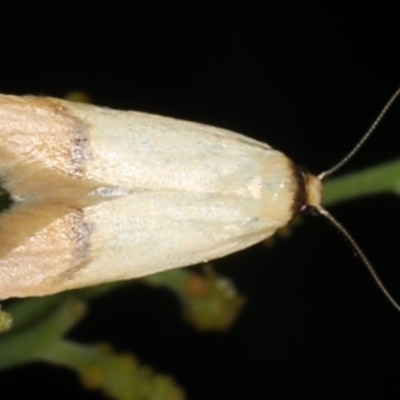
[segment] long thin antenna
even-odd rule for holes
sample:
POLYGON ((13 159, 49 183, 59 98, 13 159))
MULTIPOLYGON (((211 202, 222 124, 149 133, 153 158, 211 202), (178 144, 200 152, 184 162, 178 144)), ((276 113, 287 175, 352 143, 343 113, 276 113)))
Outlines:
POLYGON ((339 162, 331 168, 321 173, 318 177, 321 180, 333 174, 349 161, 358 151, 375 130, 385 115, 391 107, 400 94, 400 87, 396 91, 387 102, 368 130, 351 151, 339 162))
MULTIPOLYGON (((353 248, 356 253, 367 268, 374 281, 387 299, 399 313, 400 311, 400 305, 390 293, 381 280, 365 254, 355 240, 340 222, 339 222, 325 209, 319 204, 319 198, 317 197, 317 201, 313 200, 309 205, 312 206, 333 225, 340 231, 353 248)), ((320 182, 325 178, 331 175, 338 170, 350 160, 358 151, 375 130, 383 118, 400 94, 400 88, 398 88, 387 102, 370 127, 361 139, 349 153, 339 162, 331 168, 319 174, 318 178, 320 182)))
POLYGON ((341 232, 346 239, 350 244, 367 268, 370 274, 377 285, 389 302, 393 305, 396 310, 400 313, 400 305, 394 298, 385 286, 373 267, 371 263, 368 259, 355 240, 339 221, 336 220, 327 210, 320 206, 313 206, 316 207, 319 213, 323 216, 341 232))

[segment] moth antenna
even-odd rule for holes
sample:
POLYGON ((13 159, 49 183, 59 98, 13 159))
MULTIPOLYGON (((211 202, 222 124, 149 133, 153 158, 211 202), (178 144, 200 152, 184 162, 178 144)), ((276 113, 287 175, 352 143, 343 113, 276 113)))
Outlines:
POLYGON ((365 254, 355 240, 339 221, 334 218, 327 210, 320 206, 314 206, 317 210, 319 214, 323 216, 334 226, 338 229, 350 244, 356 253, 360 258, 368 270, 373 279, 386 298, 393 306, 400 314, 400 305, 394 298, 390 293, 376 272, 371 263, 365 254))
MULTIPOLYGON (((384 295, 397 311, 400 312, 400 305, 390 293, 381 280, 367 257, 355 240, 339 221, 338 221, 325 209, 320 204, 320 195, 319 195, 310 201, 309 205, 318 211, 319 214, 323 216, 334 226, 339 230, 352 247, 366 267, 375 282, 384 295)), ((334 173, 349 161, 358 151, 375 130, 393 104, 400 94, 400 86, 386 103, 367 131, 354 147, 344 158, 331 168, 321 173, 317 177, 320 183, 312 183, 311 187, 315 187, 318 192, 320 189, 321 181, 334 173)))
POLYGON ((395 92, 390 98, 384 106, 380 112, 367 131, 354 147, 344 158, 331 168, 325 171, 318 175, 318 179, 322 180, 328 176, 332 175, 334 173, 346 164, 358 151, 375 130, 385 115, 391 107, 400 94, 400 87, 395 92))

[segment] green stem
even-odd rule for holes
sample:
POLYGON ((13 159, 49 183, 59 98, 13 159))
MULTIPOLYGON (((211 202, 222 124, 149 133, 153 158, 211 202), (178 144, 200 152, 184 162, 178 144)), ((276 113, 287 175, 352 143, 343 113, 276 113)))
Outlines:
POLYGON ((327 181, 324 185, 325 194, 323 202, 324 206, 328 206, 345 201, 356 199, 365 196, 387 193, 400 194, 400 160, 392 161, 349 174, 342 177, 334 178, 327 181))
POLYGON ((104 356, 97 350, 95 346, 90 346, 81 344, 66 340, 59 340, 54 342, 43 351, 41 353, 38 359, 54 364, 63 366, 78 371, 86 365, 95 364, 100 362, 104 356))
POLYGON ((43 319, 22 331, 15 333, 11 331, 1 336, 0 345, 0 370, 6 368, 37 359, 49 347, 56 342, 82 318, 85 312, 86 308, 85 304, 75 299, 67 299, 60 307, 43 319))

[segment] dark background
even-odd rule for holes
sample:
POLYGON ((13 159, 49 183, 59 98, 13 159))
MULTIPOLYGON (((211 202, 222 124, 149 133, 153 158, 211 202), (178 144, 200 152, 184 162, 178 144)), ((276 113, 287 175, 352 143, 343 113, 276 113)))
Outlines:
MULTIPOLYGON (((365 2, 333 1, 267 1, 259 5, 227 2, 117 1, 73 7, 71 2, 54 2, 50 5, 37 1, 0 6, 0 91, 6 93, 63 95, 71 89, 80 89, 89 93, 95 103, 117 108, 134 109, 178 117, 228 128, 267 142, 312 171, 319 172, 334 163, 354 145, 400 82, 399 38, 400 6, 396 1, 365 2)), ((93 303, 91 315, 69 335, 83 342, 109 341, 119 350, 135 352, 143 362, 174 376, 187 391, 189 399, 327 399, 350 398, 399 399, 400 393, 400 317, 382 296, 359 261, 336 232, 319 218, 308 218, 302 226, 295 229, 291 240, 279 240, 271 250, 260 245, 217 261, 215 265, 220 273, 231 277, 249 301, 239 321, 229 333, 201 335, 181 321, 175 299, 167 293, 134 286, 93 303), (130 314, 129 320, 115 310, 127 308, 130 314)), ((400 299, 398 241, 400 200, 388 195, 351 202, 332 208, 332 212, 358 240, 395 296, 400 299)), ((17 399, 32 393, 44 399, 101 399, 100 395, 83 392, 71 371, 33 364, 0 374, 0 399, 17 399)), ((398 103, 368 144, 343 172, 354 170, 398 157, 400 123, 398 103)))

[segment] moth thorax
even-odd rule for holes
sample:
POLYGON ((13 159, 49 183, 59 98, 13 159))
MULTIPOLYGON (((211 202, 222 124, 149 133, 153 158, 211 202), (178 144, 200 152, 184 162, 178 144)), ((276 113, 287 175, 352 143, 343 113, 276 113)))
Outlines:
POLYGON ((305 192, 305 202, 304 206, 314 207, 318 209, 322 206, 321 205, 323 194, 323 189, 321 180, 317 176, 309 174, 304 174, 305 192))

